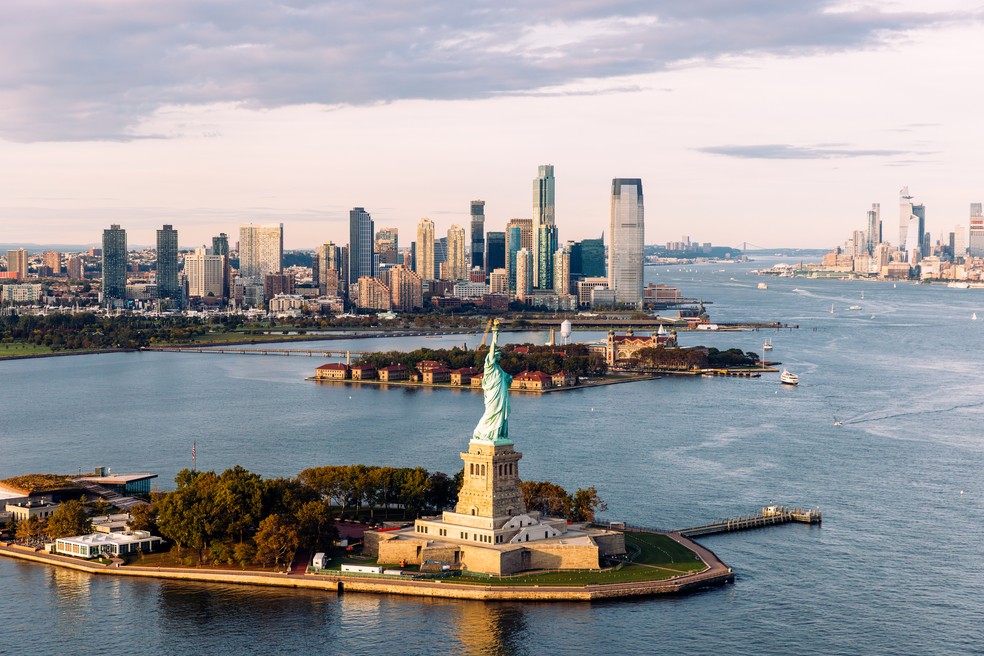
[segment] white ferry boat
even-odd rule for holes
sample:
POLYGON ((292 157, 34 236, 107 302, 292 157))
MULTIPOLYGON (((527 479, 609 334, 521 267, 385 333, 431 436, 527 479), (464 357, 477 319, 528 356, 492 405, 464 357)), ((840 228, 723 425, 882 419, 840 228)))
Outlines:
POLYGON ((798 385, 798 376, 795 374, 790 372, 785 368, 780 375, 780 381, 782 384, 793 385, 798 385))
POLYGON ((773 350, 773 346, 771 342, 771 339, 766 339, 762 347, 764 351, 768 351, 773 350))

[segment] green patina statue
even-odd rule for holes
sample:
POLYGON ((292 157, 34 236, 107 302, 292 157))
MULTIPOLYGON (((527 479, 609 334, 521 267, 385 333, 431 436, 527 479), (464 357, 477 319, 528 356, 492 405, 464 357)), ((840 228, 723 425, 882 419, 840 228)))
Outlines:
POLYGON ((499 322, 495 320, 492 327, 492 339, 489 351, 485 359, 482 386, 484 393, 485 411, 473 433, 473 439, 497 444, 512 443, 508 436, 509 390, 512 377, 503 370, 499 364, 501 350, 497 349, 497 341, 499 322))

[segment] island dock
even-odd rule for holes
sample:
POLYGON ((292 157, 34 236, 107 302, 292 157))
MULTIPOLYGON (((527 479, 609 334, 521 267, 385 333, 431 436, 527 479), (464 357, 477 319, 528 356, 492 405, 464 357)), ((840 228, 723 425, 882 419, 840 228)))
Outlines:
POLYGON ((795 522, 810 524, 822 524, 822 512, 817 509, 792 508, 785 506, 772 505, 764 508, 758 513, 738 517, 680 530, 675 532, 689 538, 745 530, 795 522))
POLYGON ((283 349, 259 347, 246 348, 239 346, 210 347, 206 346, 199 347, 195 346, 179 346, 175 347, 145 347, 140 350, 164 352, 221 354, 293 356, 320 357, 327 358, 336 357, 361 356, 368 352, 347 350, 330 350, 320 349, 316 350, 296 349, 283 349))

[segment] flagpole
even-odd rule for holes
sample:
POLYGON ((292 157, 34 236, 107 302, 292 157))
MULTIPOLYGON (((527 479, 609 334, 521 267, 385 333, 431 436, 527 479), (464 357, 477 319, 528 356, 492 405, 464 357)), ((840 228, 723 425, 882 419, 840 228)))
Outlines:
POLYGON ((193 472, 196 471, 197 448, 197 439, 193 443, 192 452, 191 452, 193 464, 193 472))

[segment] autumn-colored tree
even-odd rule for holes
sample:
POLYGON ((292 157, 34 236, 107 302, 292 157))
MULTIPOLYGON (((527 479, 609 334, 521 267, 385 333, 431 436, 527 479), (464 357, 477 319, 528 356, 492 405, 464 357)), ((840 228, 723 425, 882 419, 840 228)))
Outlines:
POLYGON ((48 519, 46 532, 52 539, 74 536, 79 536, 91 533, 92 523, 84 505, 79 500, 71 500, 61 503, 48 519))
POLYGON ((299 545, 299 537, 297 529, 291 521, 279 514, 274 514, 266 517, 261 521, 255 537, 257 561, 266 566, 278 566, 282 563, 290 563, 299 545))

